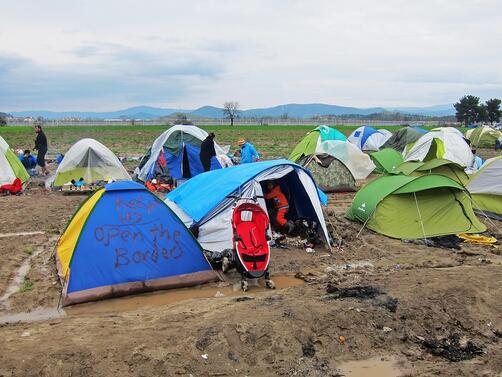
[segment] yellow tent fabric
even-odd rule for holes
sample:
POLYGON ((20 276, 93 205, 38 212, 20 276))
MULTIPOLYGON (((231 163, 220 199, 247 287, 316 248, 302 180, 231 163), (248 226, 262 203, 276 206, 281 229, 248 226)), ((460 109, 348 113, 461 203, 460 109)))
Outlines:
POLYGON ((92 195, 79 209, 70 222, 67 228, 64 232, 58 243, 56 252, 60 262, 61 276, 65 276, 66 281, 68 278, 68 271, 71 259, 80 235, 82 229, 90 213, 105 191, 105 189, 101 189, 92 195))

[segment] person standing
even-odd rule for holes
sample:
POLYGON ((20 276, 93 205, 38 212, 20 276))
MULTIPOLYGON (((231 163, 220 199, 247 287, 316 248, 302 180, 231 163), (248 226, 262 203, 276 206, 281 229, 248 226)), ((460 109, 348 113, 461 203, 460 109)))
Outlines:
POLYGON ((249 163, 259 161, 260 156, 259 155, 254 147, 250 142, 246 142, 243 138, 238 141, 238 145, 240 146, 240 151, 241 157, 240 164, 249 163))
POLYGON ((202 141, 200 151, 200 160, 205 172, 209 171, 211 166, 211 158, 216 155, 214 143, 215 134, 212 132, 202 141))
POLYGON ((49 171, 46 165, 45 160, 45 156, 47 152, 48 148, 48 144, 46 136, 42 130, 42 127, 39 125, 35 125, 35 132, 37 135, 35 140, 35 144, 34 149, 38 151, 37 158, 37 163, 41 168, 43 174, 48 175, 49 171))

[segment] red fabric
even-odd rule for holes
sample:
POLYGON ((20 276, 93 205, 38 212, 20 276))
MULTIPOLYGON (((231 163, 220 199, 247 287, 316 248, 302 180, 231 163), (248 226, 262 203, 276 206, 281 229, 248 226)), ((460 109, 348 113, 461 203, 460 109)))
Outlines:
POLYGON ((288 209, 286 208, 284 209, 279 209, 277 212, 276 217, 276 221, 277 225, 282 226, 284 226, 287 222, 286 218, 285 217, 288 212, 288 209))
POLYGON ((271 191, 265 194, 265 199, 269 200, 273 200, 274 206, 276 208, 285 207, 283 206, 288 206, 289 204, 285 195, 283 194, 279 185, 276 185, 271 191))
POLYGON ((5 184, 1 186, 0 187, 0 192, 6 191, 10 192, 10 194, 14 195, 22 191, 22 183, 20 179, 18 178, 16 178, 13 182, 12 184, 5 184))
POLYGON ((266 234, 267 229, 269 225, 269 220, 267 215, 260 206, 254 203, 242 203, 235 208, 232 218, 235 245, 237 253, 242 264, 248 271, 265 271, 268 265, 270 256, 270 252, 266 234), (246 221, 242 219, 242 211, 251 212, 251 219, 246 221))
POLYGON ((150 182, 152 181, 147 181, 145 184, 146 188, 151 191, 156 191, 157 189, 157 187, 152 183, 150 182))
POLYGON ((161 153, 159 155, 158 162, 159 166, 164 167, 167 165, 167 160, 166 162, 165 156, 162 150, 161 153))

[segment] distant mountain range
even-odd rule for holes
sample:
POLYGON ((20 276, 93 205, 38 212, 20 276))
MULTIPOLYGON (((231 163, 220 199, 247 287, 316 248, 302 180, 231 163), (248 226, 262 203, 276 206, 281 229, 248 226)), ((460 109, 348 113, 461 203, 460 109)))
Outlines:
MULTIPOLYGON (((258 108, 239 111, 239 117, 255 118, 266 117, 277 117, 286 116, 292 118, 311 118, 315 116, 320 116, 333 115, 337 116, 348 115, 366 115, 385 112, 398 112, 404 114, 428 116, 447 116, 455 114, 455 110, 452 104, 439 105, 428 107, 405 107, 385 108, 381 107, 365 108, 348 107, 335 105, 321 104, 287 104, 266 108, 258 108)), ((121 118, 132 119, 154 119, 171 115, 177 113, 185 113, 189 117, 214 118, 223 118, 223 113, 222 108, 210 106, 205 106, 195 110, 164 108, 158 108, 147 106, 139 106, 110 112, 76 112, 68 111, 64 112, 42 111, 29 111, 9 112, 12 116, 19 117, 42 117, 48 119, 78 118, 83 119, 117 119, 121 118)))

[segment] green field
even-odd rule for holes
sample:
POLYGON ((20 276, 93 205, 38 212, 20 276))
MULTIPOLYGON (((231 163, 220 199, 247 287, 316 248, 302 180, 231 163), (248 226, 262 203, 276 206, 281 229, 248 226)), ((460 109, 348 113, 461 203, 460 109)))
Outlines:
MULTIPOLYGON (((43 129, 49 139, 49 154, 65 153, 74 143, 83 138, 92 138, 101 142, 119 156, 141 156, 151 145, 154 140, 165 130, 167 126, 134 126, 48 126, 43 129)), ((200 126, 207 131, 212 131, 216 133, 217 141, 220 145, 232 145, 232 150, 237 148, 237 139, 244 138, 252 142, 264 159, 287 157, 293 148, 304 136, 310 130, 316 125, 298 126, 263 126, 259 125, 253 126, 209 126, 200 126)), ((0 134, 9 144, 13 149, 32 149, 35 135, 32 127, 20 126, 0 127, 0 134)), ((334 126, 348 136, 354 130, 356 126, 334 126)), ((384 128, 394 132, 402 126, 385 126, 375 128, 384 128)))

